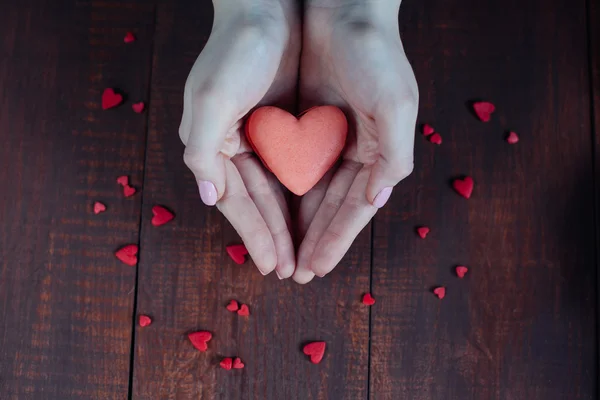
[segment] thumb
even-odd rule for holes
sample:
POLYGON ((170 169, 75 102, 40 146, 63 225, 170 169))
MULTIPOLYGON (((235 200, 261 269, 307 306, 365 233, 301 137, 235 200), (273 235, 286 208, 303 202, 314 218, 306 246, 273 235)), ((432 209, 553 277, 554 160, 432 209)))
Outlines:
POLYGON ((379 143, 379 156, 372 167, 367 186, 366 196, 368 201, 377 208, 383 207, 391 195, 394 186, 413 172, 414 162, 414 131, 416 120, 416 110, 411 103, 390 110, 384 110, 376 119, 376 125, 379 143))
POLYGON ((193 173, 196 179, 202 201, 209 206, 214 206, 221 198, 225 192, 226 182, 225 165, 226 157, 221 151, 229 126, 222 110, 211 110, 212 107, 205 104, 195 104, 190 123, 190 132, 185 143, 184 162, 193 173))

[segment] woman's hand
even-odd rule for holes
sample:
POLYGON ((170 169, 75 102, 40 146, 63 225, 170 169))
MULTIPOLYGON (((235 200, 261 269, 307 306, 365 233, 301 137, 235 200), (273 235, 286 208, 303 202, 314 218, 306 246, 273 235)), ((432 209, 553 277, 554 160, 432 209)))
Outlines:
POLYGON ((398 29, 399 0, 362 2, 342 0, 308 0, 304 19, 300 82, 300 96, 302 110, 315 105, 331 104, 339 106, 349 118, 350 131, 341 164, 325 176, 301 201, 299 215, 300 234, 304 237, 299 249, 296 270, 292 278, 300 283, 306 283, 316 275, 323 276, 331 271, 342 258, 356 237, 388 199, 394 186, 412 172, 414 135, 418 104, 418 89, 413 72, 405 56, 398 29))
POLYGON ((295 103, 300 45, 299 11, 294 0, 214 0, 214 22, 210 38, 195 63, 187 80, 184 93, 184 108, 179 134, 185 146, 184 161, 196 176, 202 201, 209 206, 216 205, 231 223, 243 240, 260 272, 266 275, 275 269, 280 278, 291 277, 295 267, 294 248, 289 227, 290 217, 282 187, 254 155, 243 134, 243 117, 258 105, 274 104, 292 111, 295 103))

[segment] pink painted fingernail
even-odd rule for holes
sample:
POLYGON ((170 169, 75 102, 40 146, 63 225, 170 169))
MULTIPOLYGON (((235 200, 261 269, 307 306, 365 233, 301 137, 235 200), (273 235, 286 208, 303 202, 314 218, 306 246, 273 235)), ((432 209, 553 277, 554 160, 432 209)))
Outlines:
POLYGON ((217 192, 215 187, 213 183, 209 181, 198 181, 199 189, 201 198, 204 203, 209 206, 214 206, 217 201, 217 192))
POLYGON ((275 272, 277 276, 281 281, 283 278, 276 269, 275 272))
POLYGON ((380 191, 374 199, 373 204, 376 208, 382 208, 386 203, 390 197, 392 192, 393 187, 385 187, 380 191))

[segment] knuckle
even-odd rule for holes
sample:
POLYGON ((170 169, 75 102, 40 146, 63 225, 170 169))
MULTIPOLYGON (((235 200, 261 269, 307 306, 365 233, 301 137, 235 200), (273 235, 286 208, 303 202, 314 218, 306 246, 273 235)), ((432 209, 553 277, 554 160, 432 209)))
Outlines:
POLYGON ((186 166, 196 174, 200 175, 210 167, 207 165, 206 158, 201 153, 196 150, 189 147, 185 148, 183 156, 183 160, 186 166))

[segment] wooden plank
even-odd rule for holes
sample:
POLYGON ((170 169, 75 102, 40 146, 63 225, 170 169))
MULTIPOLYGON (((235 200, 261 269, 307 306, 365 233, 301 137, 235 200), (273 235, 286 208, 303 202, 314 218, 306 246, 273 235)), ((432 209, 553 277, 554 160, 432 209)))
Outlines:
POLYGON ((100 101, 104 87, 117 87, 126 92, 130 100, 144 98, 148 87, 153 8, 129 2, 72 2, 38 1, 35 6, 17 2, 3 4, 0 19, 0 156, 3 166, 0 170, 0 330, 0 391, 2 399, 81 399, 86 398, 123 399, 128 394, 135 269, 121 264, 112 254, 121 244, 137 242, 141 195, 125 200, 115 180, 120 174, 130 174, 134 186, 141 186, 146 117, 132 112, 129 102, 116 110, 102 111, 100 101), (131 45, 123 44, 123 36, 131 28, 141 40, 131 45), (92 205, 98 199, 109 207, 105 214, 93 215, 92 205))
MULTIPOLYGON (((599 203, 600 195, 600 185, 598 185, 598 179, 600 172, 600 109, 600 3, 588 0, 588 18, 587 22, 588 30, 588 42, 591 80, 590 91, 592 106, 592 119, 591 124, 594 136, 594 171, 595 179, 596 229, 596 255, 597 283, 596 287, 600 289, 600 276, 598 260, 598 253, 600 250, 600 235, 598 235, 600 227, 600 213, 597 208, 599 203)), ((600 290, 597 289, 597 313, 600 312, 600 290)), ((599 355, 597 373, 597 382, 600 382, 600 357, 599 355)), ((600 348, 600 334, 598 337, 597 348, 600 348)), ((600 393, 600 386, 597 391, 600 393)))
POLYGON ((225 252, 225 245, 239 240, 227 221, 214 209, 209 209, 201 204, 196 183, 182 161, 183 147, 177 135, 182 109, 183 88, 187 74, 209 36, 212 22, 212 9, 208 1, 193 5, 183 1, 172 1, 159 5, 152 86, 148 151, 144 192, 138 303, 137 312, 151 315, 155 322, 147 328, 136 328, 133 399, 272 399, 297 398, 302 399, 365 398, 367 393, 368 309, 360 304, 360 294, 369 288, 370 229, 364 232, 336 272, 321 280, 302 287, 290 280, 282 282, 273 274, 264 278, 250 262, 242 266, 234 265, 225 252), (329 347, 321 365, 312 365, 301 351, 302 343, 311 340, 327 340, 329 347), (207 353, 196 352, 185 336, 188 332, 201 329, 215 332, 207 353), (154 204, 162 204, 176 211, 175 221, 156 228, 150 224, 151 209, 154 204), (249 304, 252 315, 248 318, 242 318, 224 309, 230 298, 249 304), (228 371, 219 368, 219 359, 226 356, 240 356, 245 363, 245 369, 228 371))
POLYGON ((420 122, 429 122, 442 134, 444 143, 438 148, 418 134, 416 145, 416 172, 396 189, 391 203, 377 216, 374 226, 373 292, 379 301, 373 312, 370 386, 372 399, 596 399, 596 294, 594 242, 594 202, 585 6, 585 1, 428 1, 404 3, 400 15, 403 41, 419 81, 421 94, 420 122), (477 97, 492 100, 498 108, 490 123, 477 122, 464 103, 477 97), (473 197, 466 201, 451 190, 449 181, 466 173, 476 181, 473 197), (516 130, 522 140, 512 147, 503 140, 508 130, 516 130), (471 272, 461 281, 452 272, 457 264, 467 264, 471 272), (447 286, 447 297, 440 301, 430 293, 433 285, 447 286), (414 228, 424 223, 432 228, 425 241, 417 237, 414 228))

